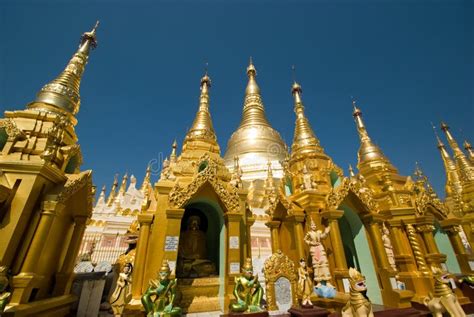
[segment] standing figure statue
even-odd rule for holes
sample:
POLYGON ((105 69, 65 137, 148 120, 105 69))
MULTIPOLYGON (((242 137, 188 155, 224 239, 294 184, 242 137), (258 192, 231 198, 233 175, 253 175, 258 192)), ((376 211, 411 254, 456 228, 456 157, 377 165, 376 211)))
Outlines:
POLYGON ((182 311, 180 307, 174 306, 176 295, 176 279, 170 279, 171 271, 167 260, 164 260, 162 266, 158 275, 158 279, 150 281, 150 285, 142 297, 141 301, 145 309, 147 316, 152 317, 173 317, 182 315, 182 311))
POLYGON ((132 298, 131 287, 132 277, 131 279, 132 269, 132 263, 125 263, 121 273, 120 273, 117 281, 115 290, 111 296, 109 301, 115 316, 120 316, 122 315, 126 305, 130 302, 132 298))
POLYGON ((310 299, 310 297, 313 292, 313 284, 309 274, 305 259, 301 258, 300 262, 300 266, 298 269, 298 292, 301 297, 301 306, 311 306, 313 305, 310 299))
POLYGON ((4 310, 10 299, 11 293, 7 291, 6 290, 9 284, 9 280, 7 276, 7 267, 5 266, 0 266, 0 316, 4 310))
POLYGON ((247 258, 244 266, 242 269, 242 274, 235 278, 235 285, 233 293, 236 299, 236 302, 230 305, 230 310, 235 313, 254 312, 258 312, 265 311, 261 308, 260 304, 264 294, 263 289, 258 280, 258 275, 254 276, 253 271, 252 258, 247 258))
POLYGON ((331 279, 331 274, 329 269, 329 265, 325 249, 322 243, 322 240, 326 239, 330 231, 330 227, 326 227, 324 231, 318 230, 313 220, 311 219, 310 231, 306 233, 304 239, 305 243, 309 245, 309 249, 311 256, 314 275, 314 280, 317 284, 316 287, 321 287, 320 282, 325 281, 327 286, 332 286, 329 282, 331 279))
POLYGON ((390 233, 384 222, 382 230, 382 239, 386 254, 387 254, 388 261, 391 267, 394 271, 398 271, 396 266, 394 253, 393 251, 393 247, 390 238, 390 233))

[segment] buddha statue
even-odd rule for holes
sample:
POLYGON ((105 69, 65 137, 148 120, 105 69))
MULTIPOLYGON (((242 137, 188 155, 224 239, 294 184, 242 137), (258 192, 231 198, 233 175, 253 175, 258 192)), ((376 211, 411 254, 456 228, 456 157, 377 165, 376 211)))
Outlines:
POLYGON ((261 308, 260 304, 264 293, 263 289, 258 280, 258 275, 254 276, 253 271, 253 267, 251 258, 247 258, 244 266, 242 269, 242 274, 235 278, 235 285, 233 293, 236 299, 236 302, 230 305, 230 310, 235 313, 239 313, 258 312, 265 311, 261 308))
POLYGON ((150 281, 150 285, 143 295, 141 301, 145 309, 147 316, 154 317, 170 317, 181 316, 182 314, 181 308, 174 306, 176 295, 176 279, 170 279, 171 271, 167 260, 164 260, 161 268, 158 274, 158 279, 150 281))
POLYGON ((200 224, 201 220, 199 216, 190 216, 187 222, 187 230, 181 233, 178 251, 178 256, 177 273, 178 277, 204 277, 216 274, 216 269, 214 264, 207 258, 206 239, 206 235, 204 231, 200 230, 200 224))

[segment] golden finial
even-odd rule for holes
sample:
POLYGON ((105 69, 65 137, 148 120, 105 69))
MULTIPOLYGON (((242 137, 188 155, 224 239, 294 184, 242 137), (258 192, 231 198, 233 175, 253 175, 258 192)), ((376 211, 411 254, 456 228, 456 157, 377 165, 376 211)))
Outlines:
POLYGON ((437 141, 437 148, 439 149, 445 170, 446 174, 445 192, 447 197, 450 197, 454 195, 460 195, 462 191, 462 186, 460 180, 460 176, 458 172, 455 164, 450 155, 446 149, 437 132, 435 125, 431 122, 432 127, 437 141))
POLYGON ((151 170, 151 166, 152 165, 148 164, 145 175, 144 180, 141 186, 140 191, 144 194, 146 193, 148 188, 151 183, 150 184, 151 170))
POLYGON ((111 190, 109 194, 109 196, 107 200, 107 206, 112 206, 113 203, 116 195, 116 191, 118 186, 118 174, 115 174, 114 179, 114 181, 111 190))
POLYGON ((353 168, 351 164, 349 164, 349 169, 348 167, 349 172, 349 176, 352 178, 356 176, 355 175, 353 168))
POLYGON ((294 97, 294 111, 296 115, 296 120, 295 124, 294 137, 292 147, 292 155, 317 151, 318 152, 322 152, 319 141, 316 137, 312 128, 304 112, 304 106, 301 97, 302 89, 300 85, 295 81, 292 86, 292 93, 294 97))
POLYGON ((474 167, 474 152, 472 147, 470 143, 466 140, 465 140, 463 145, 468 154, 469 158, 470 162, 471 160, 471 165, 473 165, 474 167))
POLYGON ((187 134, 183 143, 183 151, 187 146, 188 142, 195 140, 205 141, 212 144, 215 151, 220 152, 219 148, 217 144, 217 140, 213 126, 209 109, 209 89, 211 85, 211 80, 207 73, 207 69, 205 74, 202 78, 200 83, 201 89, 199 108, 192 125, 187 134))
POLYGON ((172 144, 172 151, 170 155, 170 162, 175 162, 177 158, 177 142, 175 138, 172 144))
POLYGON ((122 180, 119 192, 119 195, 124 195, 126 191, 126 189, 128 178, 128 172, 126 172, 123 177, 122 180))
POLYGON ((89 56, 89 51, 97 46, 96 32, 99 22, 98 20, 96 24, 90 32, 86 32, 82 35, 80 44, 78 49, 71 59, 63 72, 55 79, 43 87, 38 93, 35 101, 29 104, 27 108, 34 109, 42 109, 54 111, 58 111, 62 114, 76 115, 80 107, 80 96, 79 92, 80 84, 89 56))
POLYGON ((454 138, 449 131, 449 127, 446 123, 442 122, 441 125, 441 129, 445 134, 449 144, 453 152, 458 172, 461 177, 461 182, 469 182, 474 181, 474 167, 472 166, 454 138))
POLYGON ((388 161, 383 154, 379 147, 374 144, 371 140, 362 119, 362 112, 357 106, 356 101, 352 96, 353 113, 361 144, 358 153, 358 157, 359 163, 366 161, 379 160, 388 161))
POLYGON ((256 79, 257 74, 256 69, 252 61, 252 58, 250 57, 249 65, 247 68, 247 74, 249 78, 248 84, 246 90, 246 95, 256 95, 260 94, 260 90, 257 83, 255 77, 256 79))

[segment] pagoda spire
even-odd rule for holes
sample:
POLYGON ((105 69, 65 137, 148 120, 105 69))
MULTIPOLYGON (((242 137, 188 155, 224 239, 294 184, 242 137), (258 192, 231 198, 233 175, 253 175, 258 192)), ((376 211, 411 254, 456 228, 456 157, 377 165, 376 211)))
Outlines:
POLYGON ((355 174, 353 168, 351 164, 349 164, 349 168, 348 169, 350 178, 356 177, 355 176, 355 174))
POLYGON ((150 178, 151 176, 151 168, 150 163, 147 167, 146 172, 143 183, 142 184, 140 189, 141 193, 142 193, 145 195, 148 189, 151 184, 150 178))
POLYGON ((374 144, 369 136, 363 121, 362 118, 362 114, 361 110, 357 107, 355 99, 352 101, 353 107, 353 115, 355 119, 356 125, 358 132, 361 144, 358 153, 358 159, 359 163, 370 161, 380 160, 384 161, 388 161, 382 152, 379 147, 374 144))
POLYGON ((96 48, 97 44, 96 34, 96 30, 99 24, 98 20, 96 24, 90 32, 86 32, 82 35, 80 44, 78 49, 71 59, 62 73, 55 79, 43 87, 38 93, 35 101, 29 104, 27 108, 34 109, 42 109, 61 113, 74 116, 79 112, 80 104, 80 96, 79 92, 81 80, 89 57, 90 50, 96 48))
POLYGON ((304 106, 301 98, 302 90, 300 85, 295 81, 292 87, 292 93, 294 97, 294 110, 296 117, 294 136, 292 147, 292 155, 303 153, 312 152, 316 151, 321 152, 323 151, 320 145, 319 141, 315 135, 309 122, 304 112, 304 106))
POLYGON ((474 166, 474 152, 472 147, 470 143, 466 140, 465 140, 463 145, 468 154, 469 159, 472 166, 474 166))
POLYGON ((247 73, 249 80, 245 92, 243 114, 241 122, 239 128, 246 126, 262 125, 266 126, 270 126, 265 114, 264 107, 260 93, 260 89, 256 81, 257 71, 250 56, 249 66, 247 68, 247 73))
POLYGON ((462 191, 462 186, 460 181, 460 177, 457 170, 454 162, 451 158, 449 154, 439 136, 434 125, 433 126, 433 130, 435 134, 437 141, 437 148, 439 149, 445 170, 446 174, 446 181, 445 188, 446 196, 449 197, 453 195, 453 194, 460 195, 462 191))
POLYGON ((97 202, 96 206, 100 206, 105 205, 106 188, 106 187, 104 184, 101 190, 101 194, 100 192, 99 198, 97 202))
POLYGON ((441 124, 441 129, 445 134, 449 144, 453 152, 456 165, 459 174, 462 182, 467 182, 474 181, 474 168, 470 164, 467 158, 464 153, 460 148, 456 141, 451 134, 449 130, 449 126, 443 122, 441 124))
POLYGON ((217 144, 216 137, 212 122, 211 117, 209 110, 209 92, 211 85, 211 80, 206 71, 205 75, 202 77, 200 85, 201 92, 200 97, 199 108, 193 123, 186 136, 183 146, 188 142, 192 140, 200 140, 214 144, 217 144))
POLYGON ((117 193, 118 181, 118 177, 117 173, 114 177, 114 181, 110 192, 107 201, 107 206, 112 206, 113 203, 116 195, 117 193))
POLYGON ((170 161, 171 163, 175 163, 177 158, 177 143, 176 139, 175 139, 172 145, 172 151, 170 155, 170 161))
POLYGON ((126 172, 122 179, 122 180, 119 192, 119 196, 123 196, 125 194, 127 187, 126 189, 127 185, 128 177, 128 172, 126 172))
POLYGON ((267 178, 265 184, 265 189, 267 192, 275 190, 275 187, 273 174, 272 165, 271 161, 268 161, 267 166, 267 178))

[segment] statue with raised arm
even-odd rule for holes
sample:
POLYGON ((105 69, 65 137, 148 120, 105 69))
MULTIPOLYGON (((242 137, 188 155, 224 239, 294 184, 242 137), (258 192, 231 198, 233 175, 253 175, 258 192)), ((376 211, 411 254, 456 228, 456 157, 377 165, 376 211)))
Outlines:
POLYGON ((174 306, 176 295, 176 279, 170 279, 171 271, 167 260, 164 260, 157 279, 150 281, 150 285, 142 297, 141 301, 145 309, 147 316, 154 317, 174 317, 183 315, 180 307, 174 306))
POLYGON ((331 274, 329 269, 329 265, 325 249, 322 243, 323 240, 326 239, 330 231, 330 227, 326 227, 324 231, 318 230, 313 220, 311 219, 310 231, 307 232, 304 238, 305 243, 308 244, 312 262, 314 277, 314 281, 317 283, 316 288, 321 287, 321 282, 325 282, 324 284, 329 287, 333 287, 330 282, 331 278, 331 274))
POLYGON ((251 258, 247 258, 244 266, 242 269, 242 274, 235 278, 235 285, 233 293, 237 302, 230 304, 230 310, 235 313, 254 312, 260 312, 264 311, 260 305, 264 293, 263 289, 258 280, 258 275, 253 275, 253 267, 251 258))

